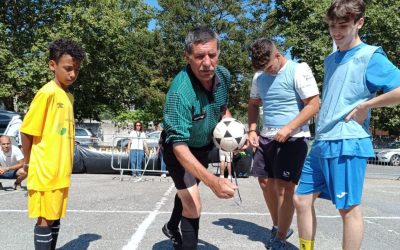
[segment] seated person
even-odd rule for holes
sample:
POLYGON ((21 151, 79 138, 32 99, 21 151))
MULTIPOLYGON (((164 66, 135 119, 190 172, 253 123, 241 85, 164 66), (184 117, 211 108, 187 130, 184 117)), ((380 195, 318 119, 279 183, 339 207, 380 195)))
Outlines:
MULTIPOLYGON (((0 144, 1 148, 0 153, 0 179, 2 178, 7 179, 11 179, 16 178, 14 185, 14 190, 21 189, 21 182, 26 178, 27 174, 23 168, 24 158, 23 154, 19 148, 15 146, 11 145, 11 141, 9 136, 0 136, 0 144)), ((2 188, 1 182, 0 184, 0 188, 2 188)))

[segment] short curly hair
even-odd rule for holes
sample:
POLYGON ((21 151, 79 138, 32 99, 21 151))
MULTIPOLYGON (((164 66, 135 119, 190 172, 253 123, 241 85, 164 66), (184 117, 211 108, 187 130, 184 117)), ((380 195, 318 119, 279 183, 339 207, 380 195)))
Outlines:
POLYGON ((324 19, 326 23, 328 23, 332 21, 335 22, 338 20, 342 20, 349 21, 354 20, 354 23, 363 17, 364 17, 365 11, 365 4, 363 0, 334 0, 328 9, 326 15, 324 19))
POLYGON ((83 51, 82 47, 75 42, 67 39, 62 38, 52 42, 49 46, 49 60, 53 60, 57 62, 58 62, 61 57, 65 54, 69 55, 73 58, 81 62, 84 59, 85 55, 84 51, 83 51))
POLYGON ((274 43, 270 40, 266 38, 260 38, 255 41, 252 46, 251 51, 251 57, 253 68, 257 70, 263 70, 265 67, 270 61, 274 51, 276 50, 276 47, 274 43))

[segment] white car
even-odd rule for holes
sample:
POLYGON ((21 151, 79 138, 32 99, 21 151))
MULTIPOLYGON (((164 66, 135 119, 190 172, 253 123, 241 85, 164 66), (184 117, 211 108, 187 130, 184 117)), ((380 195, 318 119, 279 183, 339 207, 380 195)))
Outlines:
POLYGON ((156 148, 158 146, 159 138, 160 140, 161 131, 154 131, 146 134, 146 142, 148 147, 151 148, 156 148))
POLYGON ((385 163, 389 164, 393 166, 400 166, 400 142, 393 142, 388 145, 388 147, 380 149, 375 149, 376 159, 378 162, 385 163))
POLYGON ((94 146, 98 146, 100 143, 100 139, 94 135, 94 134, 90 129, 82 128, 75 128, 75 142, 80 145, 94 146))
POLYGON ((22 123, 23 115, 22 113, 13 112, 13 111, 0 110, 0 135, 5 135, 9 136, 13 145, 21 145, 21 139, 19 131, 20 128, 22 123))

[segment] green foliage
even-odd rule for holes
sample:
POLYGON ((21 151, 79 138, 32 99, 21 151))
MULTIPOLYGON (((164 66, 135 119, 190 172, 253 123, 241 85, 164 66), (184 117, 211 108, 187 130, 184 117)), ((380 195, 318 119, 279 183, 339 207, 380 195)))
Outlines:
POLYGON ((138 110, 136 111, 127 111, 121 112, 115 117, 112 120, 118 127, 123 128, 127 128, 137 121, 140 121, 147 127, 150 122, 155 120, 153 115, 142 110, 138 110))
POLYGON ((318 84, 321 86, 323 78, 323 60, 328 54, 332 52, 332 42, 326 25, 323 20, 325 13, 331 2, 330 0, 317 1, 305 0, 301 1, 293 0, 276 0, 277 8, 277 14, 281 33, 284 38, 282 45, 285 49, 290 49, 291 55, 295 60, 307 62, 312 69, 318 84))
POLYGON ((108 0, 68 1, 40 1, 34 4, 29 1, 5 1, 0 4, 0 13, 1 21, 0 32, 6 33, 5 39, 0 41, 0 59, 5 67, 0 69, 2 76, 1 80, 0 96, 6 104, 7 109, 15 109, 13 103, 16 97, 22 106, 27 107, 38 89, 53 77, 47 68, 47 47, 50 42, 58 38, 63 37, 75 40, 83 46, 87 56, 78 79, 74 84, 71 90, 75 96, 76 117, 80 120, 86 118, 99 120, 101 112, 105 111, 104 104, 108 111, 115 113, 121 110, 127 110, 132 106, 145 109, 155 103, 159 102, 160 96, 154 101, 147 99, 147 106, 142 104, 142 93, 147 91, 151 87, 150 82, 158 82, 152 79, 154 68, 152 62, 157 55, 152 50, 155 34, 147 30, 147 26, 153 15, 152 9, 141 1, 133 0, 112 1, 108 0))
POLYGON ((230 107, 231 111, 235 117, 243 117, 247 110, 247 104, 249 89, 253 73, 249 58, 249 48, 255 39, 261 36, 275 36, 273 25, 269 18, 273 17, 273 11, 271 8, 271 1, 236 1, 232 0, 226 1, 183 1, 159 0, 158 2, 161 8, 157 14, 157 25, 156 29, 160 32, 162 39, 161 62, 163 66, 162 71, 165 81, 170 82, 176 73, 182 68, 185 63, 183 57, 184 40, 188 32, 196 26, 207 26, 212 28, 220 35, 221 41, 221 45, 220 64, 226 67, 232 73, 232 87, 230 93, 230 107))
MULTIPOLYGON (((284 51, 289 51, 295 60, 307 62, 313 70, 319 85, 323 82, 323 60, 332 50, 332 42, 323 18, 331 0, 314 1, 310 0, 243 0, 188 1, 158 0, 160 8, 153 9, 141 0, 61 0, 57 1, 3 0, 0 4, 0 99, 9 110, 24 110, 30 103, 36 91, 53 77, 47 66, 47 47, 52 40, 62 37, 73 39, 83 46, 87 54, 78 79, 71 89, 75 96, 75 116, 80 120, 87 118, 98 120, 111 117, 120 124, 140 120, 146 123, 153 120, 156 124, 161 121, 165 94, 172 79, 185 64, 183 56, 184 39, 189 30, 199 25, 206 25, 217 31, 221 38, 220 64, 229 69, 232 75, 232 84, 230 94, 230 109, 234 116, 243 122, 247 120, 247 104, 250 86, 253 74, 249 58, 249 49, 254 40, 261 37, 273 38, 284 51), (157 23, 154 29, 148 30, 148 24, 152 19, 157 23)), ((400 62, 399 52, 400 42, 400 1, 382 0, 366 0, 367 5, 366 22, 360 33, 363 40, 370 44, 381 45, 393 63, 398 66, 400 62)), ((375 110, 372 115, 374 127, 390 131, 395 134, 400 122, 399 107, 375 110)))

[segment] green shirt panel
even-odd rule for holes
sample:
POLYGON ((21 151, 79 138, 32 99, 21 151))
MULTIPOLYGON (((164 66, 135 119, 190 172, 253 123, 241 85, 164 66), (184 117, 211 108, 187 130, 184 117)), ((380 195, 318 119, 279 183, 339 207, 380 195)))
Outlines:
POLYGON ((221 118, 222 113, 226 110, 228 102, 228 93, 230 85, 230 74, 228 70, 221 66, 217 66, 216 73, 216 77, 214 77, 214 90, 210 92, 204 89, 198 80, 193 74, 188 64, 184 69, 180 71, 174 79, 166 97, 164 112, 164 128, 166 132, 166 142, 171 143, 184 142, 190 147, 202 147, 211 143, 213 130, 221 118))

